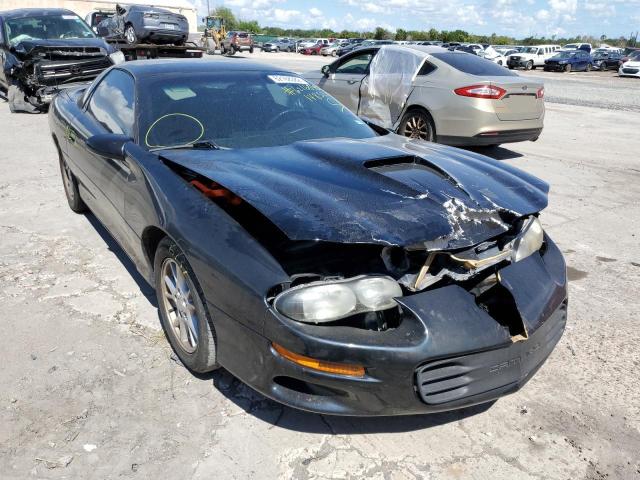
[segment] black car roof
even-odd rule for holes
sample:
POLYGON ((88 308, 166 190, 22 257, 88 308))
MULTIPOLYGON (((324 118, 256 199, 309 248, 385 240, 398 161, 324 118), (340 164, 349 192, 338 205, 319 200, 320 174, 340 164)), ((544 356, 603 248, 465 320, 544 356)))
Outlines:
POLYGON ((22 8, 24 9, 19 9, 4 11, 0 11, 0 17, 7 18, 18 18, 36 16, 46 16, 50 15, 54 16, 63 15, 77 15, 72 11, 67 9, 57 8, 22 8))
POLYGON ((162 59, 160 60, 143 60, 126 62, 119 65, 117 68, 127 71, 135 77, 142 77, 161 74, 181 73, 185 74, 194 73, 225 72, 238 72, 247 71, 271 73, 276 72, 291 74, 296 75, 291 72, 255 62, 249 61, 239 61, 230 59, 215 61, 209 61, 201 59, 162 59))

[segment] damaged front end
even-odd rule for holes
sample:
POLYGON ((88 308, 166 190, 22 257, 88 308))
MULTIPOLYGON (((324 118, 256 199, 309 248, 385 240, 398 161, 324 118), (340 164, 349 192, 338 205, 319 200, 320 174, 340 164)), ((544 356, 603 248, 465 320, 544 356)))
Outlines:
POLYGON ((17 43, 11 50, 13 58, 5 67, 5 72, 11 86, 17 89, 26 102, 39 109, 45 109, 54 97, 60 90, 85 84, 90 82, 106 69, 114 64, 110 56, 110 48, 101 41, 95 45, 89 46, 78 45, 70 41, 58 45, 51 41, 42 41, 40 45, 35 41, 17 43))
POLYGON ((542 364, 561 337, 565 325, 567 301, 566 270, 561 252, 543 230, 537 215, 547 204, 547 184, 513 168, 503 167, 483 157, 440 146, 406 146, 399 137, 391 136, 371 140, 306 142, 286 147, 248 151, 162 152, 163 162, 192 186, 220 206, 271 254, 290 278, 266 291, 263 330, 253 338, 254 348, 243 352, 242 363, 224 366, 269 397, 295 407, 318 412, 349 415, 386 415, 440 411, 486 402, 520 388, 542 364))

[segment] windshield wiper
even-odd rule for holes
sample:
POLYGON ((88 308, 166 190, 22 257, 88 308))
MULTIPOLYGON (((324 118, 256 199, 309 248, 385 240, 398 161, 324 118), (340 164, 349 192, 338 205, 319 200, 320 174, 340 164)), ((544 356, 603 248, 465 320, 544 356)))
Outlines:
POLYGON ((151 148, 149 151, 152 152, 163 150, 174 149, 205 149, 220 150, 225 148, 218 145, 212 140, 202 140, 191 143, 183 144, 151 148))

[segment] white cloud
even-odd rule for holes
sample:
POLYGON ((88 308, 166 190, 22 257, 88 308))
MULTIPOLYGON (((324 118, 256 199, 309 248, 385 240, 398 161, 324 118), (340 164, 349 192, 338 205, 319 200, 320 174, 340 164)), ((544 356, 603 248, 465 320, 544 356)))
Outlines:
POLYGON ((309 10, 310 15, 315 18, 321 17, 323 16, 323 12, 319 9, 315 7, 314 7, 309 10))
POLYGON ((545 21, 549 20, 550 16, 550 12, 549 11, 545 9, 540 9, 536 14, 536 18, 541 21, 545 21))

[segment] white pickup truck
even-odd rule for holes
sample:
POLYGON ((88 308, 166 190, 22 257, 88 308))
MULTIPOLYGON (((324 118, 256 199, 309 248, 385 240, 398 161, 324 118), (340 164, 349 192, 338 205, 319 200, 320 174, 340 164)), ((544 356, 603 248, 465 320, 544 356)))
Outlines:
POLYGON ((526 70, 534 69, 539 66, 543 68, 545 61, 555 55, 556 51, 562 48, 558 45, 538 45, 525 47, 521 52, 512 54, 508 57, 507 64, 510 69, 519 68, 523 68, 526 70))

